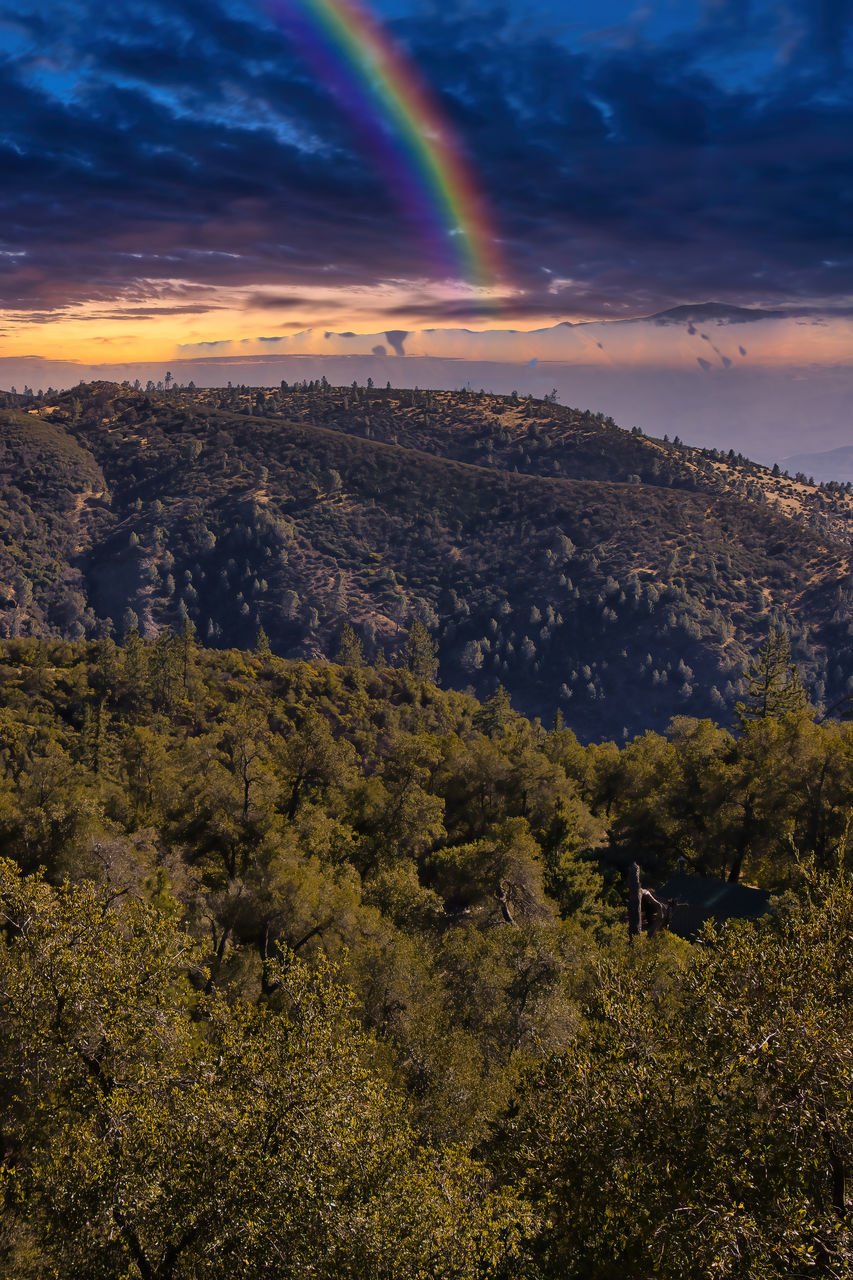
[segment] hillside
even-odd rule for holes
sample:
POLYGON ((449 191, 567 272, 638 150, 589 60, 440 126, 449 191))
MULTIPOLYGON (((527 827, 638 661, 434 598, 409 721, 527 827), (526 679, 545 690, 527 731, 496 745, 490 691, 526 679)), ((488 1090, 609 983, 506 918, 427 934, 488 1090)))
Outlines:
POLYGON ((550 403, 487 395, 325 387, 148 391, 97 383, 39 400, 9 397, 0 417, 3 528, 0 540, 0 627, 6 635, 96 636, 112 626, 120 636, 136 625, 145 636, 190 619, 205 644, 252 646, 261 626, 278 654, 312 658, 335 655, 344 621, 354 624, 369 658, 401 652, 411 616, 421 616, 438 640, 442 681, 486 696, 502 683, 518 708, 551 722, 557 709, 584 738, 615 736, 665 724, 676 712, 727 720, 740 692, 746 661, 771 626, 785 620, 812 697, 830 704, 846 694, 853 663, 847 627, 853 500, 846 488, 778 475, 737 455, 703 451, 621 430, 612 421, 550 403))

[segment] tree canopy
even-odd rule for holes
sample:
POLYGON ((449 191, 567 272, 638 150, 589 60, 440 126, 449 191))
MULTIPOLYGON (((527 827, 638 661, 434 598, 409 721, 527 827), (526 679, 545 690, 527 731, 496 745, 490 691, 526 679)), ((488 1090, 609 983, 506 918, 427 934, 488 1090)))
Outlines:
POLYGON ((187 626, 147 641, 132 628, 124 642, 9 640, 0 644, 0 1013, 0 1270, 12 1280, 271 1276, 507 1280, 848 1275, 853 1261, 849 1231, 851 863, 853 724, 818 720, 802 701, 726 730, 710 721, 678 716, 664 733, 586 746, 559 720, 550 731, 518 714, 502 689, 482 703, 402 666, 370 666, 344 643, 339 664, 283 661, 260 643, 253 652, 203 649, 187 626), (623 872, 637 859, 649 884, 662 883, 680 858, 703 876, 747 879, 773 892, 772 916, 684 941, 665 932, 628 943, 623 872))

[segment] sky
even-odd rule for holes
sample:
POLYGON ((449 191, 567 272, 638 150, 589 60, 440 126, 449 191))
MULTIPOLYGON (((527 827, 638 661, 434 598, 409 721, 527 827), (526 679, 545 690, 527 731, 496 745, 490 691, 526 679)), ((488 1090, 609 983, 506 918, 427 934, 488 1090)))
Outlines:
MULTIPOLYGON (((763 363, 789 364, 799 346, 804 365, 849 365, 853 287, 853 0, 423 0, 378 0, 358 10, 347 0, 0 0, 0 363, 31 358, 104 364, 198 358, 206 355, 346 352, 347 335, 373 335, 364 350, 448 356, 458 338, 425 339, 428 329, 527 331, 656 315, 674 307, 710 301, 783 314, 752 347, 763 363)), ((685 325, 651 324, 632 338, 632 360, 729 368, 751 344, 736 335, 714 356, 685 325)), ((529 338, 505 339, 476 357, 538 361, 529 338)), ((595 336, 585 356, 601 362, 607 343, 595 336)))

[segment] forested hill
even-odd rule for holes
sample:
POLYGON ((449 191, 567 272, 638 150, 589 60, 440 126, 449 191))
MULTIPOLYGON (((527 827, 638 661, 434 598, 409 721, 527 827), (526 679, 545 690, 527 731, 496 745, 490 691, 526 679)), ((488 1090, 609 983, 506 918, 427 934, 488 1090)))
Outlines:
POLYGON ((367 668, 352 644, 346 662, 309 664, 257 653, 200 649, 187 631, 143 642, 133 630, 125 642, 0 641, 0 1275, 11 1280, 279 1280, 537 1280, 850 1277, 853 1253, 847 1189, 851 1170, 850 1047, 853 1024, 853 892, 849 873, 853 724, 813 721, 780 639, 752 672, 738 735, 688 717, 625 744, 581 744, 570 730, 524 720, 500 692, 485 702, 434 685, 415 670, 425 653, 411 641, 404 667, 367 668), (682 855, 692 875, 743 876, 775 891, 771 915, 689 943, 665 931, 628 940, 622 893, 625 866, 639 856, 648 885, 659 885, 682 855))
POLYGON ((189 617, 202 644, 252 646, 262 627, 275 653, 310 658, 335 656, 345 621, 353 625, 369 658, 400 655, 412 616, 421 618, 438 641, 442 682, 487 696, 502 683, 517 707, 550 723, 557 709, 585 739, 615 736, 665 724, 675 713, 728 718, 741 692, 747 657, 775 625, 784 622, 812 699, 830 705, 847 692, 853 661, 848 625, 853 500, 846 488, 777 475, 746 460, 621 430, 612 421, 550 403, 466 392, 440 393, 352 387, 145 391, 99 383, 59 395, 7 397, 0 413, 0 632, 75 638, 183 628, 189 617))

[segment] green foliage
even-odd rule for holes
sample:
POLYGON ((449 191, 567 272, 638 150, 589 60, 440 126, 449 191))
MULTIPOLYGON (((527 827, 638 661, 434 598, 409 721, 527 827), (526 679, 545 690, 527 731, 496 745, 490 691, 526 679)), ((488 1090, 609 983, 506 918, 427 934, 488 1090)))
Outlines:
POLYGON ((773 630, 759 650, 747 673, 748 703, 738 703, 737 714, 742 725, 753 719, 779 718, 800 713, 805 709, 806 699, 799 673, 792 658, 789 634, 784 629, 773 630))
POLYGON ((749 720, 738 738, 706 721, 674 719, 664 737, 650 733, 629 743, 620 754, 605 748, 591 748, 592 769, 587 772, 584 792, 594 811, 607 819, 611 847, 623 866, 636 859, 663 878, 682 856, 695 871, 737 880, 746 868, 750 877, 771 888, 800 881, 800 860, 813 856, 822 870, 850 857, 850 797, 852 727, 835 721, 817 724, 805 709, 799 714, 749 720))
POLYGON ((362 666, 364 662, 364 654, 362 642, 349 622, 345 622, 342 629, 336 661, 345 666, 355 668, 362 666))
POLYGON ((738 737, 706 720, 677 717, 664 734, 587 747, 559 721, 550 733, 514 712, 502 688, 483 704, 401 668, 286 661, 269 652, 201 650, 189 626, 148 639, 0 643, 0 840, 10 861, 0 867, 1 1272, 12 1280, 172 1277, 348 1276, 362 1280, 552 1280, 695 1275, 711 1279, 849 1274, 850 1069, 853 920, 850 880, 853 724, 816 721, 808 709, 748 719, 738 737), (619 884, 625 865, 638 857, 650 885, 663 879, 679 855, 705 874, 748 877, 780 893, 774 918, 685 942, 666 934, 628 946, 619 884))
POLYGON ((212 981, 249 999, 270 995, 269 962, 280 942, 308 959, 324 955, 341 964, 366 1026, 379 1035, 387 1071, 416 1088, 418 1107, 443 1137, 457 1139, 481 1130, 515 1070, 516 1038, 500 1036, 487 1064, 474 1030, 458 1035, 453 1059, 445 1061, 445 1037, 462 990, 458 963, 451 978, 442 955, 446 933, 461 928, 482 933, 506 991, 489 993, 511 1021, 513 975, 504 958, 510 929, 546 930, 555 953, 555 1010, 566 1000, 577 934, 607 929, 609 919, 592 866, 604 833, 563 768, 541 752, 540 733, 498 697, 488 709, 461 695, 443 692, 406 670, 288 664, 272 655, 200 651, 189 629, 145 642, 133 631, 121 648, 110 641, 49 647, 17 640, 0 653, 0 834, 6 850, 27 870, 42 865, 52 880, 93 878, 120 891, 162 883, 180 904, 189 929, 202 945, 212 981), (476 1090, 487 1073, 494 1079, 477 1108, 444 1110, 440 1098, 464 1086, 476 1090))
POLYGON ((512 1256, 522 1214, 510 1199, 485 1192, 482 1171, 460 1152, 419 1147, 399 1100, 367 1064, 367 1042, 347 1013, 342 994, 322 966, 311 973, 293 956, 270 963, 275 1004, 227 1003, 215 988, 202 995, 195 990, 204 976, 198 949, 164 911, 87 886, 55 890, 38 880, 24 881, 6 863, 0 870, 6 937, 0 948, 0 1016, 6 1124, 0 1181, 6 1208, 5 1259, 16 1275, 86 1277, 253 1277, 286 1273, 294 1277, 473 1277, 492 1272, 497 1259, 512 1256))
POLYGON ((414 618, 410 626, 406 646, 406 663, 409 669, 416 677, 428 680, 435 680, 438 669, 437 646, 421 619, 414 618))
POLYGON ((516 1185, 522 1179, 542 1225, 531 1247, 532 1274, 550 1280, 590 1277, 733 1277, 848 1276, 853 1262, 847 1183, 853 1168, 849 1051, 853 1020, 850 958, 853 945, 853 892, 846 876, 809 877, 808 890, 796 906, 764 926, 730 926, 683 957, 653 944, 600 968, 582 1034, 569 1052, 555 1056, 532 1075, 518 1114, 507 1117, 502 1136, 504 1178, 516 1185))

